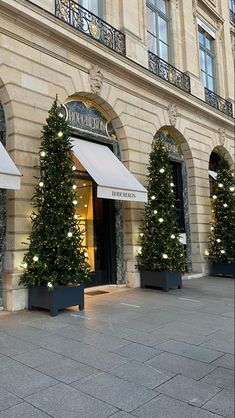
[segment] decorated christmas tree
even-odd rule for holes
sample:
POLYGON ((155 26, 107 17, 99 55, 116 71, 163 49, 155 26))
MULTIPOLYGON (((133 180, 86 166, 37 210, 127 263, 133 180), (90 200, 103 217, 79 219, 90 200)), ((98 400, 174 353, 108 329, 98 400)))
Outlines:
POLYGON ((47 124, 43 127, 41 144, 39 156, 40 160, 40 176, 33 199, 32 228, 29 238, 30 243, 28 251, 25 255, 23 262, 24 272, 21 278, 21 283, 33 286, 46 286, 51 289, 62 285, 79 283, 88 277, 90 271, 86 250, 82 245, 82 231, 79 226, 79 222, 75 213, 77 203, 76 196, 75 168, 73 164, 73 158, 70 141, 70 132, 63 114, 55 99, 47 119, 47 124))
POLYGON ((217 171, 217 181, 212 198, 212 211, 211 230, 209 238, 209 251, 208 258, 214 262, 234 263, 235 259, 235 184, 233 175, 228 162, 223 158, 220 159, 217 171))
POLYGON ((180 241, 179 230, 176 210, 174 202, 174 185, 172 179, 171 167, 167 151, 162 140, 154 141, 150 157, 150 163, 148 169, 148 202, 145 206, 143 221, 140 230, 139 247, 137 259, 137 266, 140 271, 173 271, 182 272, 185 268, 185 263, 184 248, 180 241))

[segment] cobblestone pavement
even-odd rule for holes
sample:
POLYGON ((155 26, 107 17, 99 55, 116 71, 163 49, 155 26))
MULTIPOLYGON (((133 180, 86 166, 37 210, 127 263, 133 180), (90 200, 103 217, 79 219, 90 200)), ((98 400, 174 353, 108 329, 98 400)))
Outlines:
POLYGON ((86 309, 82 312, 75 309, 63 310, 58 316, 53 318, 45 311, 22 312, 14 313, 0 312, 0 418, 44 418, 48 417, 65 418, 129 418, 133 417, 146 418, 233 418, 234 329, 233 325, 234 311, 234 279, 208 277, 184 281, 182 290, 172 290, 167 293, 158 290, 144 289, 106 289, 109 293, 86 296, 86 309))

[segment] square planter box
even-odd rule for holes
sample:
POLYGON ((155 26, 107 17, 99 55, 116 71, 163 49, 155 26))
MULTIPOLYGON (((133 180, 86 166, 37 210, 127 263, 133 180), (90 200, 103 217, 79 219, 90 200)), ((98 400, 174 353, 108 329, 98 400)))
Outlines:
POLYGON ((213 262, 212 265, 212 275, 217 275, 226 276, 234 278, 235 276, 235 263, 229 263, 217 262, 213 262))
POLYGON ((182 287, 182 276, 181 272, 176 272, 160 271, 162 272, 154 271, 142 271, 140 272, 141 278, 141 288, 152 287, 157 288, 161 288, 165 291, 167 292, 170 288, 176 287, 179 289, 183 288, 182 287))
POLYGON ((79 305, 80 310, 84 310, 84 282, 79 285, 75 286, 64 286, 56 288, 50 291, 46 287, 32 286, 29 287, 28 300, 28 309, 31 310, 34 308, 41 308, 49 310, 51 316, 56 316, 59 310, 67 307, 79 305))

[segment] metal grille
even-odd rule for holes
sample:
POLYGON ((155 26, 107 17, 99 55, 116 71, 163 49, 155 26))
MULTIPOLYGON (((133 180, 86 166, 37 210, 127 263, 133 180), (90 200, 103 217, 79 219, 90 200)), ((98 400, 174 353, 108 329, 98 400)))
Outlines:
POLYGON ((165 80, 179 88, 189 93, 191 92, 190 82, 190 78, 187 74, 182 72, 162 59, 156 55, 149 51, 148 50, 149 64, 149 69, 151 72, 165 80))
POLYGON ((55 15, 62 20, 63 20, 73 27, 84 33, 94 39, 117 52, 120 54, 125 56, 126 52, 126 43, 124 34, 105 22, 105 21, 78 4, 78 3, 72 0, 55 0, 55 15))
POLYGON ((206 103, 222 112, 231 117, 233 117, 233 112, 232 103, 231 103, 227 100, 221 97, 215 93, 210 90, 206 88, 205 89, 205 99, 206 103))
MULTIPOLYGON (((6 241, 6 192, 4 189, 0 189, 0 307, 2 304, 2 284, 3 280, 4 264, 4 257, 6 241)), ((0 141, 5 147, 6 137, 5 120, 3 108, 0 101, 0 141)))

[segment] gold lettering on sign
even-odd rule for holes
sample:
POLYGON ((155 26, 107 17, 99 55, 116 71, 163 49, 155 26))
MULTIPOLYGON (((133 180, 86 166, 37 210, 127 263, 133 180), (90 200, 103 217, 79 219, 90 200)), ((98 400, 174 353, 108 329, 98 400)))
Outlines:
POLYGON ((68 112, 68 121, 72 123, 77 123, 81 125, 82 127, 86 127, 90 129, 95 129, 100 131, 107 135, 106 130, 106 124, 101 120, 99 118, 86 115, 83 115, 76 111, 69 109, 68 112))

